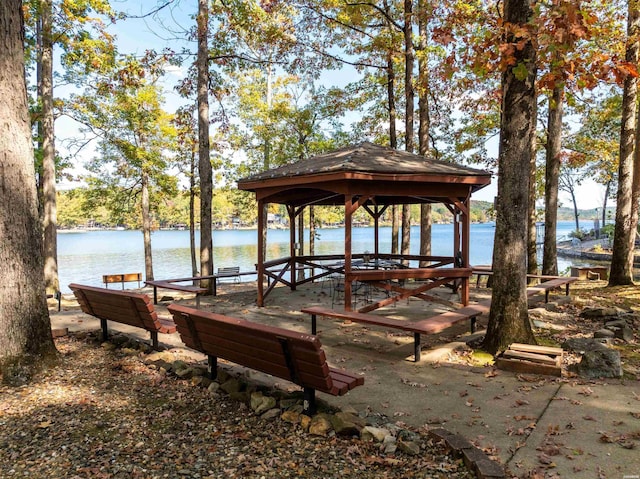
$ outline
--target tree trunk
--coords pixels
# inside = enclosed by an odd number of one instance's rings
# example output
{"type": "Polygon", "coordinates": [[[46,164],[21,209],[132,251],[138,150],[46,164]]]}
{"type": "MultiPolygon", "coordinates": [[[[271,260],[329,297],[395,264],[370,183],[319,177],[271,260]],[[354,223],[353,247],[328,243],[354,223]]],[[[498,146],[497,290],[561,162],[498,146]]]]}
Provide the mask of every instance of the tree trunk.
{"type": "MultiPolygon", "coordinates": [[[[528,221],[527,248],[527,273],[532,275],[538,273],[537,246],[536,215],[536,167],[537,145],[536,135],[534,134],[531,138],[530,174],[529,172],[530,181],[528,197],[529,199],[528,210],[529,208],[528,221]]],[[[536,105],[536,111],[533,115],[537,117],[537,102],[536,105]]],[[[532,278],[528,283],[534,280],[532,278]]]]}
{"type": "MultiPolygon", "coordinates": [[[[633,181],[634,153],[636,126],[637,78],[632,75],[626,75],[623,92],[618,179],[617,201],[614,238],[609,279],[609,286],[628,285],[633,284],[633,262],[635,231],[632,231],[633,224],[632,191],[633,181]]],[[[626,53],[626,61],[634,65],[638,64],[640,43],[640,13],[637,0],[630,0],[628,4],[628,23],[626,53]]]]}
{"type": "Polygon", "coordinates": [[[564,94],[564,86],[557,84],[553,91],[549,104],[546,152],[545,181],[545,231],[543,251],[543,262],[542,275],[558,275],[557,260],[557,221],[559,180],[561,160],[561,142],[564,94]]]}
{"type": "MultiPolygon", "coordinates": [[[[419,154],[423,156],[427,156],[429,149],[430,118],[428,97],[429,91],[429,78],[427,52],[428,45],[427,30],[427,25],[428,19],[427,10],[428,6],[426,0],[420,0],[418,7],[418,16],[419,34],[420,42],[419,46],[421,53],[418,63],[418,95],[419,123],[418,142],[419,154]]],[[[432,232],[431,204],[421,204],[420,211],[420,256],[431,256],[432,252],[431,236],[432,232]]],[[[421,261],[419,267],[425,267],[429,265],[430,261],[421,261]]]]}
{"type": "Polygon", "coordinates": [[[392,205],[391,212],[392,221],[391,232],[392,237],[391,240],[391,254],[399,254],[399,243],[400,221],[399,209],[398,205],[392,205]]]}
{"type": "Polygon", "coordinates": [[[315,253],[315,237],[316,233],[315,216],[315,208],[312,204],[309,208],[309,255],[314,257],[315,253]]]}
{"type": "Polygon", "coordinates": [[[43,241],[45,286],[47,293],[54,294],[60,290],[58,272],[57,249],[57,215],[56,192],[56,177],[54,131],[53,90],[53,52],[52,29],[52,0],[41,0],[40,5],[40,10],[42,26],[41,53],[41,81],[40,90],[42,110],[41,115],[42,131],[42,176],[41,181],[43,206],[42,204],[44,234],[43,241]]]}
{"type": "MultiPolygon", "coordinates": [[[[386,66],[387,82],[387,93],[389,112],[389,139],[391,148],[397,149],[397,132],[396,128],[397,114],[395,98],[395,74],[393,56],[393,50],[389,49],[387,52],[387,62],[386,66]]],[[[392,205],[391,212],[391,254],[398,254],[399,250],[399,226],[398,209],[396,205],[392,205]]],[[[391,17],[390,5],[385,0],[384,6],[387,19],[391,17]]],[[[392,31],[393,27],[388,20],[387,21],[387,28],[392,31]]]]}
{"type": "Polygon", "coordinates": [[[569,192],[571,196],[573,205],[576,230],[575,230],[577,234],[580,234],[579,216],[579,212],[577,203],[577,199],[575,194],[575,190],[576,189],[572,188],[569,192]]]}
{"type": "Polygon", "coordinates": [[[145,273],[146,280],[154,280],[152,255],[151,240],[151,230],[152,226],[150,210],[149,191],[149,176],[147,172],[143,170],[141,178],[141,204],[142,216],[143,238],[144,247],[145,273]]]}
{"type": "MultiPolygon", "coordinates": [[[[531,143],[536,124],[535,107],[536,52],[530,39],[515,37],[510,32],[505,39],[509,42],[522,42],[523,47],[514,51],[514,61],[502,75],[502,109],[498,169],[499,179],[493,266],[494,270],[492,300],[488,326],[484,346],[491,354],[503,350],[512,342],[535,343],[528,316],[526,289],[526,247],[531,143]],[[513,68],[526,66],[526,78],[516,76],[513,68]]],[[[534,14],[527,0],[506,0],[504,6],[505,27],[515,27],[524,30],[534,14]]]]}
{"type": "Polygon", "coordinates": [[[13,383],[30,378],[29,368],[38,368],[54,357],[56,352],[51,333],[51,327],[45,293],[42,253],[42,226],[39,220],[34,170],[35,169],[24,72],[24,34],[22,22],[22,3],[18,0],[4,0],[0,5],[0,44],[2,48],[0,59],[0,123],[0,225],[0,263],[4,266],[0,283],[0,373],[4,383],[13,383]]]}
{"type": "MultiPolygon", "coordinates": [[[[210,160],[209,115],[208,87],[209,83],[208,60],[208,0],[198,0],[198,15],[197,19],[198,31],[197,86],[198,98],[199,166],[201,210],[200,215],[200,276],[213,275],[213,269],[212,214],[212,201],[213,187],[212,168],[210,160]]],[[[213,291],[213,281],[203,280],[199,284],[208,289],[211,295],[213,291]]]]}
{"type": "MultiPolygon", "coordinates": [[[[414,152],[414,98],[413,77],[414,55],[414,48],[412,36],[413,16],[413,0],[404,0],[404,26],[403,30],[404,34],[405,62],[405,149],[408,152],[414,152]]],[[[402,205],[402,222],[401,255],[410,255],[410,238],[411,216],[410,205],[402,205]]],[[[403,260],[403,263],[408,264],[408,260],[403,260]]]]}
{"type": "MultiPolygon", "coordinates": [[[[195,213],[196,181],[196,174],[195,151],[192,151],[191,155],[190,174],[189,197],[189,229],[190,251],[192,270],[192,276],[194,277],[198,276],[198,267],[196,251],[195,232],[195,213]]],[[[193,284],[198,285],[198,281],[194,279],[193,284]]]]}
{"type": "MultiPolygon", "coordinates": [[[[606,224],[606,214],[608,199],[610,194],[611,182],[612,181],[607,181],[606,186],[603,202],[602,221],[601,223],[603,228],[606,224]]],[[[636,153],[638,153],[638,151],[636,148],[636,153]]]]}

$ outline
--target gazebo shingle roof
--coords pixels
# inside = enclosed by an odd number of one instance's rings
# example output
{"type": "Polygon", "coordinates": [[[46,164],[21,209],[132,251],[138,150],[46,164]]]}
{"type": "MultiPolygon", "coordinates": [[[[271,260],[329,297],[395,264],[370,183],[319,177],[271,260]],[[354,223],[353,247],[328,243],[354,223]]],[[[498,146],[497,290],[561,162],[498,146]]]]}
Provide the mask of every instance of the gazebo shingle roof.
{"type": "Polygon", "coordinates": [[[477,176],[490,178],[491,174],[487,171],[466,167],[443,161],[430,159],[423,156],[378,145],[367,142],[363,142],[310,158],[259,173],[243,179],[240,183],[281,178],[287,178],[320,174],[347,172],[355,172],[379,174],[405,174],[428,175],[477,176]]]}

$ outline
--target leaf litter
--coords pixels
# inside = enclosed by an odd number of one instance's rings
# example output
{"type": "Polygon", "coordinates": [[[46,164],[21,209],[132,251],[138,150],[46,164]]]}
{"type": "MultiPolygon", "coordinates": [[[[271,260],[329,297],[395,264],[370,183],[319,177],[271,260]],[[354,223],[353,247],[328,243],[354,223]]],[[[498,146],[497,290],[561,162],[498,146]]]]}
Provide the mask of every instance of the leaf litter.
{"type": "Polygon", "coordinates": [[[136,479],[147,478],[330,478],[474,478],[460,460],[450,455],[443,445],[431,441],[425,442],[419,456],[380,453],[379,445],[351,438],[311,436],[300,427],[278,419],[267,420],[255,415],[247,406],[223,395],[214,396],[205,389],[193,386],[187,381],[179,381],[145,365],[141,357],[116,350],[110,351],[71,337],[55,339],[62,358],[60,364],[30,384],[19,387],[0,386],[0,476],[8,478],[136,479]]]}

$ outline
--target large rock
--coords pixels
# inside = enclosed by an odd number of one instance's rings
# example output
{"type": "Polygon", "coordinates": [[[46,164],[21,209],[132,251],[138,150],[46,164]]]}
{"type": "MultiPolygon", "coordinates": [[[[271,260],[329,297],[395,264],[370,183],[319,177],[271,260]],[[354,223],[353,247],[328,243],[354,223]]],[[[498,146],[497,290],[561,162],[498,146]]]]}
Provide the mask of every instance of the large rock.
{"type": "Polygon", "coordinates": [[[221,384],[221,389],[229,394],[234,393],[240,392],[243,388],[243,383],[236,378],[229,378],[221,384]]]}
{"type": "Polygon", "coordinates": [[[380,443],[384,441],[384,438],[390,434],[389,430],[384,428],[380,428],[371,426],[365,426],[362,430],[360,434],[361,440],[366,441],[371,441],[380,443]]]}
{"type": "Polygon", "coordinates": [[[361,430],[365,427],[366,423],[363,419],[348,413],[343,412],[339,412],[332,416],[331,421],[333,427],[337,435],[346,436],[358,436],[361,430]]]}
{"type": "Polygon", "coordinates": [[[622,377],[623,373],[620,356],[619,352],[608,348],[604,350],[597,350],[587,351],[583,353],[581,361],[575,367],[576,372],[582,377],[591,379],[604,378],[618,378],[622,377]]]}
{"type": "Polygon", "coordinates": [[[584,308],[580,314],[581,317],[589,319],[600,319],[608,317],[617,317],[619,314],[619,309],[612,307],[588,307],[584,308]]]}
{"type": "Polygon", "coordinates": [[[251,394],[250,401],[250,407],[256,414],[260,415],[276,406],[276,402],[275,398],[269,396],[265,396],[260,392],[255,392],[251,394]]]}
{"type": "Polygon", "coordinates": [[[609,348],[603,343],[606,342],[606,338],[599,339],[587,338],[570,338],[561,345],[564,350],[575,352],[582,353],[589,351],[605,351],[609,348]]]}
{"type": "Polygon", "coordinates": [[[331,421],[327,417],[327,416],[322,414],[318,414],[312,418],[309,427],[309,434],[313,435],[326,437],[332,429],[331,421]]]}

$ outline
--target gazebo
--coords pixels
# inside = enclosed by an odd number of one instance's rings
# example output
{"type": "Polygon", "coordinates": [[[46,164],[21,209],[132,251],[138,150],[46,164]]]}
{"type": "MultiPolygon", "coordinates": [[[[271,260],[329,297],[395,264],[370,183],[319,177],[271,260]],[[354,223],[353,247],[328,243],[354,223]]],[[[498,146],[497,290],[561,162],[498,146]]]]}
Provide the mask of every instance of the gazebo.
{"type": "Polygon", "coordinates": [[[358,310],[365,312],[410,296],[430,299],[425,291],[446,284],[454,284],[461,288],[461,302],[468,305],[470,268],[469,261],[470,202],[472,193],[490,184],[491,174],[486,171],[465,167],[370,143],[364,142],[250,176],[239,181],[238,188],[256,193],[258,213],[257,305],[264,306],[265,299],[277,283],[282,283],[295,290],[298,285],[335,273],[337,267],[327,267],[323,261],[343,260],[338,271],[344,275],[344,292],[345,310],[351,310],[352,283],[365,282],[397,294],[358,310]],[[379,250],[379,219],[390,205],[441,203],[452,213],[454,225],[453,246],[454,255],[450,257],[382,254],[379,250]],[[305,256],[296,247],[296,218],[312,205],[344,205],[345,229],[345,243],[344,256],[305,256]],[[290,239],[290,256],[266,262],[264,256],[266,235],[265,212],[269,203],[285,205],[289,217],[290,239]],[[374,253],[352,252],[352,217],[358,208],[364,208],[374,220],[374,253]],[[384,261],[404,262],[404,267],[383,269],[377,266],[384,261]],[[309,277],[298,280],[295,273],[299,268],[311,268],[314,273],[309,277]],[[354,269],[354,261],[376,265],[366,269],[354,269]],[[418,261],[428,267],[406,267],[406,261],[418,261]],[[403,285],[410,279],[417,280],[418,287],[410,289],[403,285]],[[269,278],[267,290],[264,284],[265,276],[269,278]],[[284,278],[289,270],[289,279],[284,278]]]}

